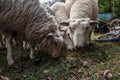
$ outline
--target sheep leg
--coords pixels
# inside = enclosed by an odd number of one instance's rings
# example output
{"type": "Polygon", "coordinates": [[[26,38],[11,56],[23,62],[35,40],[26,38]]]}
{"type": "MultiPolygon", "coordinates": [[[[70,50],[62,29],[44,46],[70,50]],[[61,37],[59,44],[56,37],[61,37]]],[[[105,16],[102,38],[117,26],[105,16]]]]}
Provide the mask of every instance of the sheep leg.
{"type": "Polygon", "coordinates": [[[35,59],[35,47],[30,45],[30,59],[35,59]]]}
{"type": "Polygon", "coordinates": [[[1,33],[0,38],[0,43],[2,48],[3,48],[5,43],[3,42],[5,41],[3,35],[1,33]]]}
{"type": "Polygon", "coordinates": [[[14,63],[12,56],[12,51],[11,40],[12,38],[10,34],[6,34],[6,38],[5,38],[7,50],[7,56],[8,64],[11,65],[14,63]]]}
{"type": "Polygon", "coordinates": [[[23,41],[23,48],[26,49],[26,43],[27,42],[23,41]]]}
{"type": "Polygon", "coordinates": [[[19,41],[18,42],[21,53],[21,54],[24,58],[26,56],[27,52],[23,46],[23,41],[21,40],[19,41]],[[23,56],[23,55],[24,55],[25,56],[23,56]]]}
{"type": "Polygon", "coordinates": [[[30,47],[30,45],[24,41],[23,42],[23,48],[25,49],[29,49],[30,47]]]}
{"type": "Polygon", "coordinates": [[[0,46],[3,47],[2,36],[1,34],[0,37],[0,46]]]}

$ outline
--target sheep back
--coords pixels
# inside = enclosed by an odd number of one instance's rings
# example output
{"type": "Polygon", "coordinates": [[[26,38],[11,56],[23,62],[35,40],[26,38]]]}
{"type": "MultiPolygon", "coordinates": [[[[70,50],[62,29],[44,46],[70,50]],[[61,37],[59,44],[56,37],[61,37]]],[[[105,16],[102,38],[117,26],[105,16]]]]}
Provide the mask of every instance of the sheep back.
{"type": "MultiPolygon", "coordinates": [[[[46,51],[51,52],[49,51],[54,51],[54,54],[51,55],[56,56],[57,56],[57,53],[60,53],[61,46],[60,43],[62,42],[59,42],[59,44],[54,44],[54,41],[56,41],[52,38],[48,39],[47,36],[50,33],[54,33],[55,36],[59,36],[59,26],[54,18],[54,16],[51,10],[46,6],[42,4],[41,4],[39,0],[0,0],[0,31],[4,32],[13,33],[13,35],[19,37],[19,35],[22,39],[22,40],[26,41],[30,43],[30,45],[34,46],[38,46],[39,47],[43,46],[42,48],[46,51]]],[[[41,50],[41,48],[38,49],[41,50]]]]}
{"type": "Polygon", "coordinates": [[[51,9],[55,15],[55,18],[57,21],[59,23],[63,21],[68,20],[68,17],[66,13],[65,7],[65,3],[61,2],[57,2],[52,5],[51,9]]]}
{"type": "Polygon", "coordinates": [[[70,13],[67,15],[70,15],[70,18],[83,18],[87,17],[93,19],[91,20],[96,20],[98,12],[98,8],[97,1],[96,0],[69,0],[67,1],[66,2],[66,7],[67,13],[70,13]],[[71,3],[70,5],[70,2],[71,1],[74,1],[72,2],[71,3]]]}
{"type": "Polygon", "coordinates": [[[55,32],[57,25],[57,24],[54,19],[52,15],[47,10],[47,8],[45,9],[44,10],[45,6],[44,6],[37,0],[0,0],[0,8],[1,6],[0,11],[0,30],[5,31],[14,32],[24,35],[27,40],[35,42],[36,40],[40,40],[46,36],[44,35],[46,35],[51,32],[55,32]]]}

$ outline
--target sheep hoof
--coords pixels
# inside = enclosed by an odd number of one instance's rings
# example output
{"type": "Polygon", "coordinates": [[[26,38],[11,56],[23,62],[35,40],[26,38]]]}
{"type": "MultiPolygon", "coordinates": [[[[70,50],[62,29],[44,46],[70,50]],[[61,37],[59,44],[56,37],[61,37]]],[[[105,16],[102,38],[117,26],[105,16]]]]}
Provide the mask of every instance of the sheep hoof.
{"type": "Polygon", "coordinates": [[[9,60],[8,63],[9,65],[13,65],[14,63],[14,61],[13,60],[9,60]]]}
{"type": "Polygon", "coordinates": [[[35,56],[31,55],[30,54],[30,58],[31,60],[35,59],[35,56]]]}

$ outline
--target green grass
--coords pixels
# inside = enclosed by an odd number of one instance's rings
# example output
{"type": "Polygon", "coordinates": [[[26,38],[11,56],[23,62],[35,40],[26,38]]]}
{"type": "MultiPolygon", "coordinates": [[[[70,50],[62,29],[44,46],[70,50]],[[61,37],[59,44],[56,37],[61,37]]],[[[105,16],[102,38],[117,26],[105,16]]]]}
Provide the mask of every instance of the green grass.
{"type": "MultiPolygon", "coordinates": [[[[9,66],[7,65],[6,54],[2,55],[0,55],[0,75],[9,77],[10,79],[11,80],[83,80],[88,78],[91,80],[120,80],[120,43],[116,42],[117,43],[99,43],[93,42],[95,46],[87,47],[78,51],[67,51],[64,47],[62,54],[60,58],[56,59],[51,58],[50,56],[45,53],[38,53],[40,54],[38,58],[41,60],[37,61],[33,61],[28,58],[30,57],[26,57],[24,58],[19,55],[20,53],[19,49],[15,48],[14,49],[14,58],[16,62],[13,66],[9,66]],[[110,79],[104,78],[100,71],[109,70],[113,77],[110,79]],[[90,62],[89,63],[86,68],[85,66],[84,68],[83,64],[84,61],[90,62]]],[[[97,35],[91,37],[94,39],[99,35],[97,35]]]]}

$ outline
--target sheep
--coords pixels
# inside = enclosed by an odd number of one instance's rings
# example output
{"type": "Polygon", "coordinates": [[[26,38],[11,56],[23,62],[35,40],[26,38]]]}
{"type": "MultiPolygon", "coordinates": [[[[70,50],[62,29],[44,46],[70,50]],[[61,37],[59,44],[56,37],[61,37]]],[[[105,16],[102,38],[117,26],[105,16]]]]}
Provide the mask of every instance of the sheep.
{"type": "Polygon", "coordinates": [[[91,38],[91,34],[93,26],[97,24],[98,22],[96,21],[98,12],[98,4],[96,0],[66,0],[65,7],[68,17],[69,15],[69,20],[61,23],[61,25],[65,25],[69,26],[68,31],[69,36],[72,41],[73,41],[73,45],[70,46],[72,46],[76,49],[78,49],[82,47],[84,47],[85,44],[90,43],[91,38]]]}
{"type": "Polygon", "coordinates": [[[68,16],[69,17],[70,17],[70,13],[72,5],[73,5],[76,0],[66,0],[65,2],[65,6],[66,12],[68,16]]]}
{"type": "MultiPolygon", "coordinates": [[[[60,24],[60,23],[69,19],[66,13],[65,7],[65,3],[61,2],[57,2],[53,4],[50,8],[53,12],[55,16],[56,21],[57,19],[58,24],[60,24]]],[[[72,50],[74,48],[71,46],[72,42],[69,38],[70,37],[66,35],[67,26],[62,26],[61,24],[61,30],[60,28],[61,32],[61,33],[67,46],[68,51],[69,50],[72,50]]]]}
{"type": "Polygon", "coordinates": [[[52,11],[46,6],[42,4],[41,3],[39,0],[0,0],[0,31],[1,31],[5,34],[6,38],[5,41],[6,39],[7,54],[8,64],[11,65],[15,62],[14,61],[12,57],[12,49],[10,41],[11,41],[12,37],[21,42],[21,41],[25,41],[28,42],[33,50],[34,50],[36,46],[38,50],[42,50],[47,52],[54,57],[59,57],[61,52],[61,42],[63,41],[63,37],[61,36],[60,35],[59,25],[54,18],[54,16],[52,15],[52,11]],[[51,12],[49,12],[50,10],[51,12]]]}
{"type": "Polygon", "coordinates": [[[61,21],[64,21],[69,19],[66,13],[65,7],[65,3],[61,2],[57,2],[53,4],[50,8],[54,14],[55,16],[55,18],[59,24],[61,21]]]}
{"type": "Polygon", "coordinates": [[[50,7],[56,2],[65,2],[65,0],[40,0],[41,2],[42,3],[43,3],[50,7]]]}

